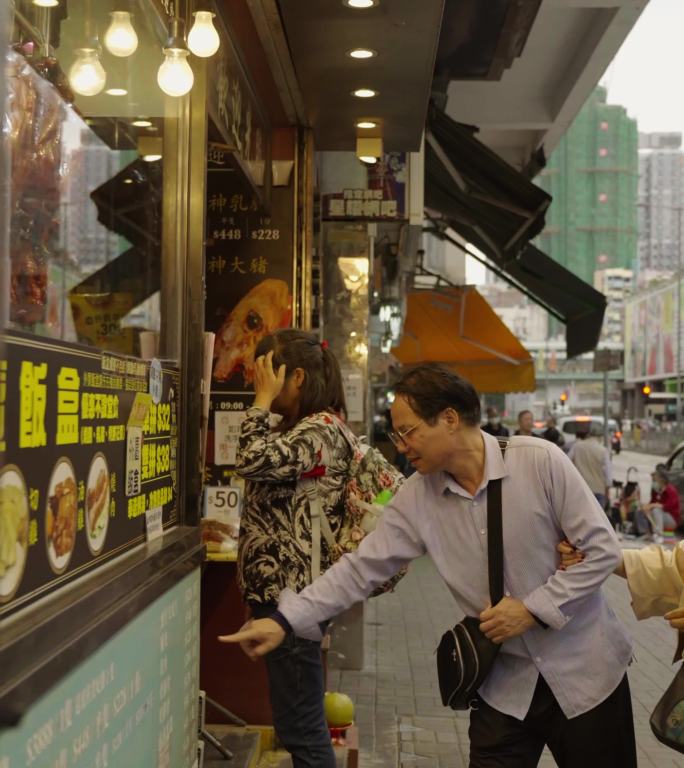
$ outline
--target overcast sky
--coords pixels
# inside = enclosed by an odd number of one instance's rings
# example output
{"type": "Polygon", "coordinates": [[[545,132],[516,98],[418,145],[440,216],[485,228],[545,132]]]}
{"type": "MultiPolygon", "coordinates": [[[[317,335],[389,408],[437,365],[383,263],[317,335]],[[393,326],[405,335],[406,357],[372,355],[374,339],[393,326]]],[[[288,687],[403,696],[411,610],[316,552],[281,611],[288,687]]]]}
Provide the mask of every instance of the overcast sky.
{"type": "MultiPolygon", "coordinates": [[[[601,81],[608,89],[608,103],[624,105],[630,116],[637,119],[639,130],[643,132],[670,131],[684,133],[684,0],[651,0],[623,44],[601,81]]],[[[480,283],[484,281],[484,268],[473,259],[467,258],[467,282],[480,283]]]]}
{"type": "Polygon", "coordinates": [[[630,116],[637,119],[639,130],[647,132],[662,131],[684,132],[684,100],[683,96],[684,58],[684,2],[680,0],[651,0],[606,72],[602,81],[608,88],[608,99],[610,103],[621,104],[626,107],[630,116]]]}

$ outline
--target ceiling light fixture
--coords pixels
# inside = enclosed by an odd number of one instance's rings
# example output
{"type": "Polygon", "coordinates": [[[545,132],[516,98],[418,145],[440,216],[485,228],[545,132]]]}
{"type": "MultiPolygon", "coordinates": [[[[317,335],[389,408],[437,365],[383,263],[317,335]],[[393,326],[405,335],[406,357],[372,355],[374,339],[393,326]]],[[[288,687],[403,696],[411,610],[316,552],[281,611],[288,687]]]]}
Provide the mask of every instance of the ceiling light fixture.
{"type": "Polygon", "coordinates": [[[50,8],[58,6],[59,3],[58,0],[33,0],[33,5],[44,8],[50,8]]]}
{"type": "Polygon", "coordinates": [[[220,44],[220,40],[219,35],[213,23],[214,14],[209,11],[198,11],[194,13],[195,21],[188,35],[188,46],[191,52],[197,56],[205,58],[210,57],[216,53],[220,44]]]}
{"type": "Polygon", "coordinates": [[[356,127],[360,129],[372,129],[377,127],[377,123],[372,121],[367,120],[363,120],[356,123],[356,127]]]}
{"type": "Polygon", "coordinates": [[[351,8],[356,9],[367,9],[378,5],[379,0],[343,0],[343,4],[351,8]]]}
{"type": "Polygon", "coordinates": [[[95,96],[103,90],[106,82],[106,73],[100,61],[99,57],[101,50],[91,11],[91,0],[86,0],[84,10],[84,25],[83,44],[74,51],[76,57],[68,71],[68,80],[74,92],[84,96],[95,96]]]}
{"type": "Polygon", "coordinates": [[[367,88],[359,88],[352,92],[352,96],[353,95],[359,98],[371,98],[377,96],[377,91],[367,88]]]}
{"type": "Polygon", "coordinates": [[[371,49],[361,48],[356,48],[347,52],[347,56],[348,56],[354,59],[361,60],[369,59],[377,56],[377,52],[371,49]]]}
{"type": "Polygon", "coordinates": [[[143,160],[147,162],[153,162],[161,159],[163,150],[163,140],[159,137],[149,137],[143,136],[138,139],[138,151],[143,160]]]}
{"type": "Polygon", "coordinates": [[[191,68],[187,60],[189,53],[184,37],[182,19],[174,16],[169,23],[169,36],[163,50],[165,58],[158,71],[157,79],[159,86],[163,92],[172,97],[179,97],[188,93],[192,88],[194,81],[194,76],[191,68]]]}
{"type": "Polygon", "coordinates": [[[98,50],[93,47],[75,49],[76,58],[69,70],[68,79],[71,86],[76,93],[85,96],[94,96],[101,92],[106,82],[106,73],[99,59],[98,50]]]}
{"type": "Polygon", "coordinates": [[[128,91],[123,88],[110,88],[106,89],[105,93],[111,96],[123,96],[127,95],[128,91]]]}
{"type": "Polygon", "coordinates": [[[147,128],[152,126],[152,122],[148,120],[144,119],[139,119],[132,122],[132,125],[136,127],[143,127],[147,128]]]}
{"type": "Polygon", "coordinates": [[[136,50],[138,46],[138,37],[132,25],[130,12],[124,11],[114,11],[110,13],[112,20],[105,34],[104,41],[104,45],[111,54],[118,57],[127,57],[133,54],[136,50]]]}
{"type": "Polygon", "coordinates": [[[367,164],[373,164],[377,162],[377,159],[383,155],[383,139],[380,137],[357,137],[356,142],[356,154],[359,160],[367,164]]]}

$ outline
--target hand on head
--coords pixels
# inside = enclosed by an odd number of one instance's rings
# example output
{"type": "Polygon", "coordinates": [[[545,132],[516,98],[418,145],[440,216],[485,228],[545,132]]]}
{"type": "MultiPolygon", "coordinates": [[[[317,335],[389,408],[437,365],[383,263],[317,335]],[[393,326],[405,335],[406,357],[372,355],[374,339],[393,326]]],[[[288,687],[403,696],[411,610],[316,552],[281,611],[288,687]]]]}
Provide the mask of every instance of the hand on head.
{"type": "Polygon", "coordinates": [[[284,364],[280,365],[277,372],[274,370],[273,361],[274,352],[270,351],[264,356],[258,357],[255,361],[254,383],[255,395],[255,402],[258,400],[260,404],[269,407],[272,402],[276,399],[282,390],[285,382],[286,368],[284,364]]]}

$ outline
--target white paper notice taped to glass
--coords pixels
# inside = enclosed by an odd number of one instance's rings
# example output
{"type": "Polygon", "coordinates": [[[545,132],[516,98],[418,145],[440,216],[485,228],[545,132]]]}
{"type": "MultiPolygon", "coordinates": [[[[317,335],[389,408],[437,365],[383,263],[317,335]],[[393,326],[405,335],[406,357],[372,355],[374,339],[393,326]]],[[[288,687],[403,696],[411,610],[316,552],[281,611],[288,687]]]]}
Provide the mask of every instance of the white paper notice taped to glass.
{"type": "Polygon", "coordinates": [[[214,463],[217,465],[230,466],[236,464],[236,457],[238,441],[242,422],[245,417],[245,413],[232,411],[216,412],[214,418],[214,463]]]}
{"type": "Polygon", "coordinates": [[[163,535],[163,527],[162,523],[163,519],[163,507],[159,506],[145,511],[147,540],[151,541],[160,537],[163,535]]]}
{"type": "Polygon", "coordinates": [[[126,471],[125,493],[127,497],[138,496],[141,492],[141,474],[143,431],[142,427],[134,426],[129,426],[127,430],[126,471]]]}

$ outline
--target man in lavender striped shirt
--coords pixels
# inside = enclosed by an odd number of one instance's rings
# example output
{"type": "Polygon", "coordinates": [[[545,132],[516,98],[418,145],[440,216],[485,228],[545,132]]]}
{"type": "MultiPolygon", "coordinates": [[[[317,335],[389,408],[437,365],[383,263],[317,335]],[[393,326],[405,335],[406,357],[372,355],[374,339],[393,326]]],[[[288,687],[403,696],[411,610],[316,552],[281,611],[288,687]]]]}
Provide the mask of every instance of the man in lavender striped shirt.
{"type": "MultiPolygon", "coordinates": [[[[601,586],[620,561],[620,549],[615,534],[594,496],[569,459],[552,443],[531,437],[512,437],[503,458],[496,439],[480,431],[480,399],[470,384],[441,365],[425,364],[407,371],[395,388],[396,399],[392,409],[395,443],[417,469],[390,504],[374,532],[365,538],[357,552],[345,556],[299,595],[286,590],[273,617],[252,622],[249,628],[220,640],[240,643],[253,659],[275,649],[289,630],[305,638],[320,639],[319,624],[364,598],[411,560],[427,552],[465,614],[480,616],[482,632],[503,647],[481,689],[470,719],[471,768],[525,768],[536,766],[546,743],[561,768],[632,768],[637,765],[634,728],[626,669],[632,657],[632,642],[603,597],[601,586]],[[505,597],[494,608],[489,606],[487,562],[487,482],[502,477],[505,597]],[[586,554],[582,563],[566,571],[559,571],[555,544],[564,537],[586,554]]],[[[458,617],[444,616],[445,630],[458,617]]]]}

